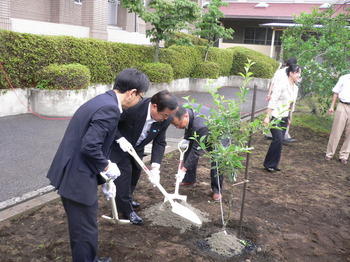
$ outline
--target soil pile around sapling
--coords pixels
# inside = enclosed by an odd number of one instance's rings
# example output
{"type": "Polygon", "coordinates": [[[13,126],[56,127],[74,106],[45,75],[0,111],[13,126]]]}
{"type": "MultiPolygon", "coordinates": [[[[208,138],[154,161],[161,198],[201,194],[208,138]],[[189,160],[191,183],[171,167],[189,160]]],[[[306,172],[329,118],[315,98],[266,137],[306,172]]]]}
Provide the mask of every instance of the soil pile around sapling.
{"type": "MultiPolygon", "coordinates": [[[[143,216],[151,222],[151,226],[155,226],[172,227],[180,230],[180,233],[183,233],[187,230],[194,228],[200,228],[201,225],[192,222],[184,217],[172,212],[172,207],[168,200],[167,202],[162,202],[152,206],[142,211],[143,216]]],[[[199,218],[203,223],[209,222],[208,218],[209,214],[200,211],[192,206],[186,202],[177,200],[173,200],[194,212],[199,218]]],[[[185,216],[187,214],[182,214],[185,216]]]]}
{"type": "Polygon", "coordinates": [[[212,236],[205,239],[208,243],[212,251],[226,257],[232,257],[232,256],[241,254],[241,253],[245,247],[235,235],[230,235],[223,231],[219,232],[211,235],[212,236]]]}
{"type": "MultiPolygon", "coordinates": [[[[344,165],[337,161],[338,154],[329,162],[324,160],[328,137],[305,128],[295,126],[291,126],[292,137],[298,141],[284,146],[280,166],[283,171],[271,173],[265,171],[262,164],[270,142],[261,135],[254,135],[252,141],[253,150],[250,158],[249,173],[249,181],[246,193],[242,233],[238,238],[249,244],[238,255],[234,254],[236,248],[229,249],[231,245],[223,251],[216,249],[210,238],[215,239],[217,233],[222,231],[220,204],[211,201],[210,176],[210,168],[208,159],[202,157],[198,166],[196,187],[180,187],[180,195],[187,195],[187,204],[202,212],[209,221],[200,226],[183,224],[173,226],[174,221],[179,222],[179,217],[168,209],[169,213],[174,219],[170,219],[152,210],[163,203],[164,196],[150,184],[145,174],[142,174],[134,195],[134,200],[140,202],[142,206],[134,210],[144,219],[145,224],[141,226],[131,225],[115,225],[100,216],[105,215],[111,216],[110,203],[99,190],[99,212],[98,216],[99,232],[99,256],[111,256],[114,262],[180,262],[240,262],[248,260],[256,262],[317,262],[324,261],[341,262],[350,261],[350,192],[350,165],[344,165]],[[228,249],[230,257],[226,256],[228,249]]],[[[50,262],[54,261],[63,262],[71,261],[71,255],[66,217],[60,199],[15,218],[2,222],[0,226],[0,246],[1,262],[50,262]]],[[[168,193],[173,193],[179,155],[178,152],[166,155],[161,166],[161,184],[168,193]]],[[[243,186],[234,186],[233,201],[234,205],[231,214],[231,219],[226,228],[230,236],[238,236],[240,210],[243,186]]],[[[223,185],[223,200],[225,217],[229,198],[229,181],[225,177],[223,185]]],[[[238,178],[238,182],[243,180],[243,173],[238,178]]]]}

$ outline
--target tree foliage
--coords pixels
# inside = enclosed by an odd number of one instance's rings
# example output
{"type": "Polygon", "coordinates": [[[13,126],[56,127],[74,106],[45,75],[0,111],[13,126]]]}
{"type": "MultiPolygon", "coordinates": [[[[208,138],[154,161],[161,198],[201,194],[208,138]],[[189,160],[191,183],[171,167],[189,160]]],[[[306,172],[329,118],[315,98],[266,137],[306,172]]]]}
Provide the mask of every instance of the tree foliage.
{"type": "Polygon", "coordinates": [[[146,31],[146,36],[150,37],[150,41],[156,43],[156,48],[154,61],[158,63],[159,45],[160,41],[164,40],[166,41],[173,35],[174,31],[177,31],[188,28],[188,24],[192,23],[199,18],[201,9],[196,3],[189,0],[176,0],[172,1],[168,0],[151,0],[148,6],[151,10],[147,10],[143,5],[141,0],[124,0],[123,3],[124,7],[129,9],[129,11],[137,13],[145,22],[151,24],[151,28],[146,31]]]}
{"type": "Polygon", "coordinates": [[[331,7],[320,13],[317,9],[313,10],[311,14],[305,13],[301,13],[295,20],[296,26],[285,29],[282,39],[285,57],[294,57],[303,68],[302,75],[303,79],[302,83],[301,92],[304,95],[311,94],[317,96],[321,107],[321,112],[325,113],[329,106],[332,95],[332,89],[339,77],[349,71],[350,59],[350,28],[348,22],[350,18],[349,10],[345,13],[336,14],[331,7]]]}
{"type": "Polygon", "coordinates": [[[209,52],[209,48],[214,46],[215,41],[218,41],[219,38],[223,38],[232,39],[233,37],[232,35],[234,32],[232,28],[226,28],[220,25],[219,19],[223,18],[224,16],[223,12],[219,11],[221,6],[229,6],[221,0],[212,0],[208,7],[208,11],[203,13],[202,17],[196,24],[196,30],[193,34],[198,35],[208,40],[207,47],[204,58],[204,61],[206,61],[209,52]]]}
{"type": "MultiPolygon", "coordinates": [[[[225,228],[229,220],[233,197],[235,183],[237,182],[239,173],[245,168],[244,162],[247,153],[251,153],[253,148],[248,146],[248,142],[252,134],[259,131],[266,132],[277,121],[273,121],[266,127],[261,120],[257,119],[251,122],[242,120],[242,106],[246,100],[248,91],[247,84],[253,77],[253,73],[249,70],[254,63],[248,59],[248,63],[245,64],[244,73],[239,73],[243,78],[243,85],[237,93],[238,99],[227,99],[218,93],[218,89],[209,92],[212,96],[215,106],[210,109],[210,115],[199,115],[206,120],[206,125],[209,131],[207,136],[198,137],[195,133],[193,138],[198,142],[200,147],[203,151],[205,156],[209,158],[216,163],[215,167],[220,175],[226,176],[231,183],[231,195],[226,224],[223,225],[225,228]],[[225,139],[229,141],[228,145],[224,146],[221,141],[225,139]]],[[[193,110],[200,112],[201,104],[193,110]]],[[[186,97],[190,104],[194,104],[195,100],[190,100],[186,97]]]]}

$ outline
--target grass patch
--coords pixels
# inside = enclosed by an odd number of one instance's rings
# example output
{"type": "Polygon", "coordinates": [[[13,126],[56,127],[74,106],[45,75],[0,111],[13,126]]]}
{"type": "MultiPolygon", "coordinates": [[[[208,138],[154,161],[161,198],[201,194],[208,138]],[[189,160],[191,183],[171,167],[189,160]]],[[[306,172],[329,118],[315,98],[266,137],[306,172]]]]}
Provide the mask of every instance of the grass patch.
{"type": "Polygon", "coordinates": [[[296,109],[293,114],[293,118],[292,125],[306,127],[316,132],[326,134],[330,133],[333,121],[333,116],[322,116],[316,113],[315,104],[310,102],[310,98],[306,98],[298,101],[297,100],[296,109]]]}

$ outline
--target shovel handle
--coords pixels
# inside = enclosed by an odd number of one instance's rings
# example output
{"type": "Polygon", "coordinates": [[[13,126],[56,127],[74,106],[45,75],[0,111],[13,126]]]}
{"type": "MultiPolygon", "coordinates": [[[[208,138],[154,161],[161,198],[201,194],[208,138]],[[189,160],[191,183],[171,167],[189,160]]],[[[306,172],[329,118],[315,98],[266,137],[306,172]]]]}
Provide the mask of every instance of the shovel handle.
{"type": "MultiPolygon", "coordinates": [[[[151,179],[152,175],[150,171],[140,158],[134,149],[135,148],[130,148],[128,151],[128,152],[137,162],[151,179]]],[[[157,187],[165,197],[168,200],[172,206],[174,205],[174,201],[169,196],[165,189],[159,184],[161,183],[156,182],[155,184],[157,187]]]]}
{"type": "MultiPolygon", "coordinates": [[[[111,203],[111,207],[112,211],[113,219],[119,220],[116,204],[115,199],[113,198],[110,199],[111,203]]],[[[105,179],[109,189],[110,186],[110,183],[114,183],[113,180],[105,175],[104,172],[100,172],[100,175],[105,179]]]]}

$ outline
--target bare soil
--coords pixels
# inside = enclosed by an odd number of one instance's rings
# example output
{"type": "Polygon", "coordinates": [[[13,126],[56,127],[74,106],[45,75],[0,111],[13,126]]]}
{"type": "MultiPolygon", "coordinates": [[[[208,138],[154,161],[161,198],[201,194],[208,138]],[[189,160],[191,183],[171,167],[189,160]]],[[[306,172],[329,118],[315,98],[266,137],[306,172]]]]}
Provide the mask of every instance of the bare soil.
{"type": "MultiPolygon", "coordinates": [[[[228,256],[216,252],[210,244],[209,239],[222,231],[220,204],[211,201],[208,159],[202,158],[199,167],[196,187],[180,188],[180,194],[187,195],[187,203],[209,216],[200,228],[195,226],[182,229],[171,226],[159,226],[145,215],[145,211],[163,201],[163,195],[148,183],[144,174],[141,179],[135,197],[142,205],[136,212],[146,220],[144,226],[126,225],[115,225],[99,216],[99,256],[112,256],[113,261],[134,261],[138,262],[155,261],[191,261],[195,262],[242,261],[289,261],[316,262],[337,261],[341,262],[350,261],[350,176],[349,165],[344,165],[335,160],[327,162],[323,159],[328,137],[314,132],[306,128],[292,126],[291,133],[298,141],[284,146],[280,167],[284,169],[280,172],[269,173],[263,169],[262,163],[270,142],[261,135],[254,135],[252,144],[255,148],[250,159],[248,189],[247,187],[241,238],[246,241],[246,246],[241,253],[235,255],[233,250],[228,256]]],[[[13,219],[2,222],[0,232],[0,247],[1,261],[71,261],[66,217],[61,203],[57,200],[13,219]]],[[[177,152],[167,155],[162,166],[162,184],[169,193],[174,192],[174,176],[176,172],[179,156],[177,152]]],[[[234,208],[227,229],[228,235],[237,236],[243,185],[237,185],[234,192],[234,208]]],[[[111,215],[110,204],[100,193],[99,215],[111,215]]],[[[224,212],[226,216],[229,197],[229,183],[227,178],[224,183],[224,212]]],[[[174,219],[180,219],[174,213],[174,219]]],[[[243,173],[238,182],[243,180],[243,173]]],[[[225,240],[222,245],[228,245],[225,240]]]]}

